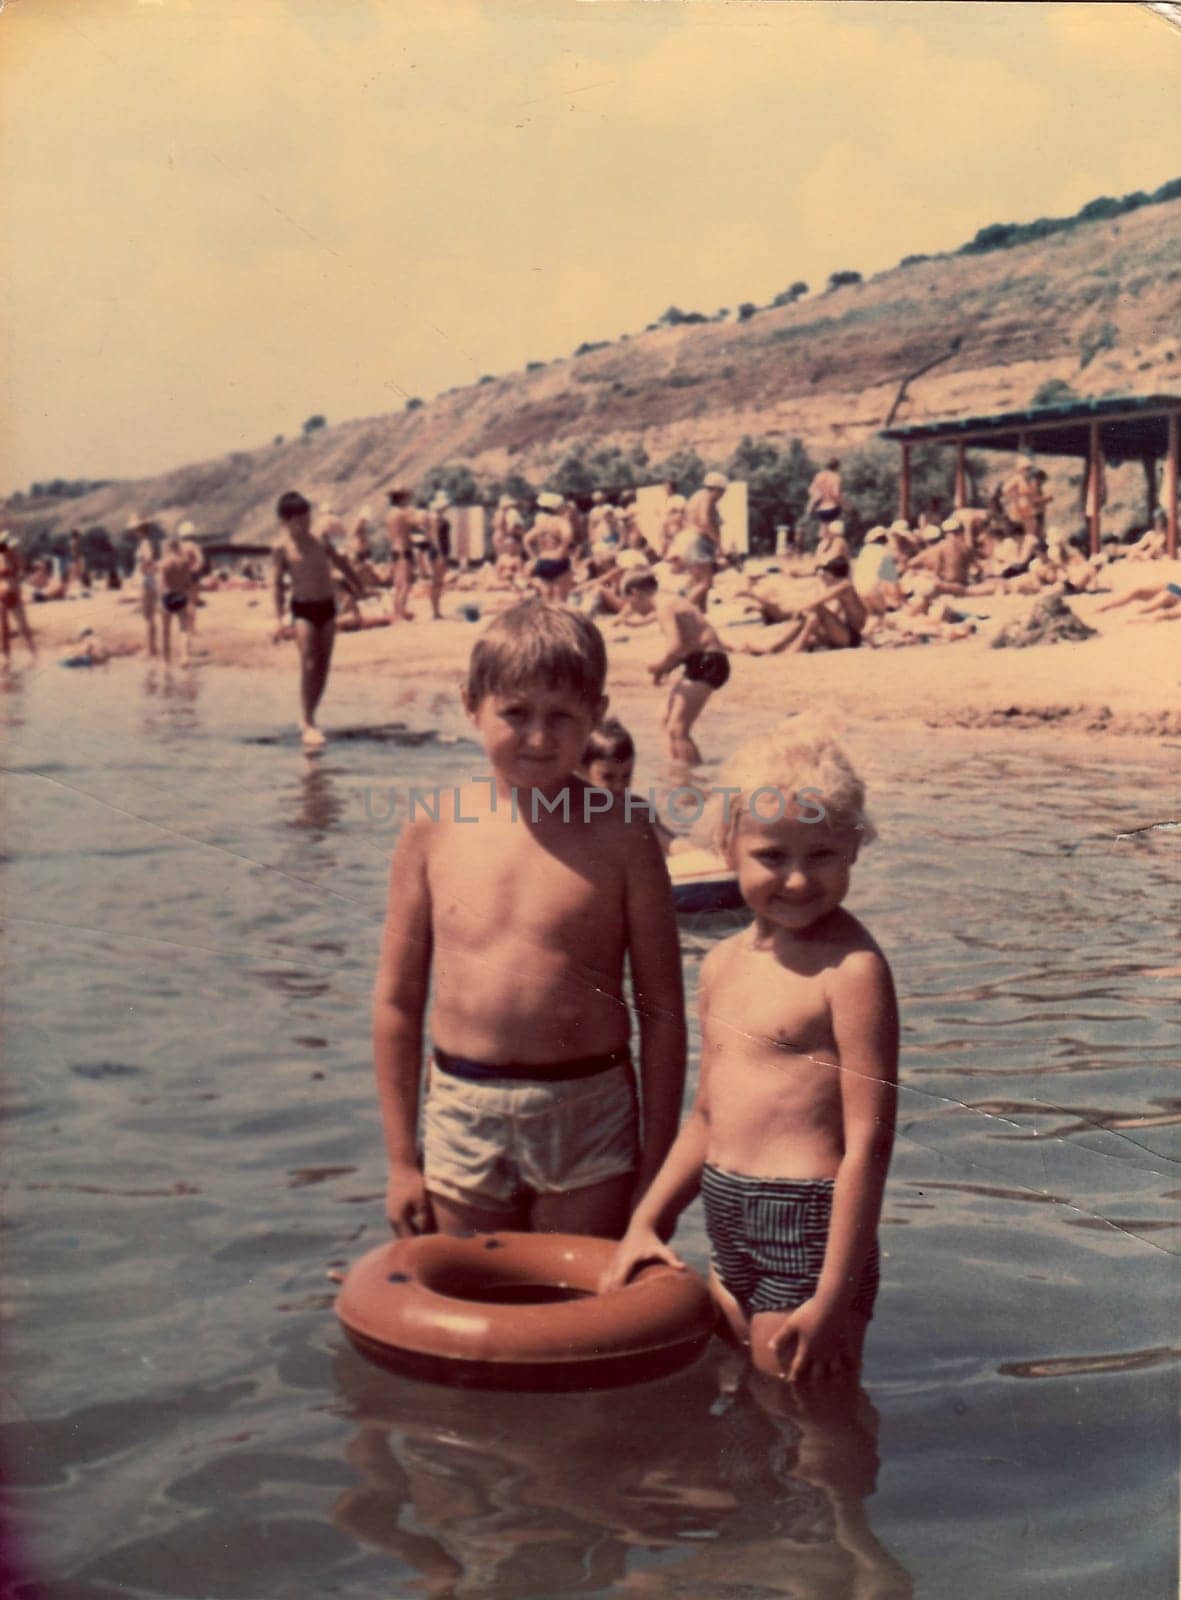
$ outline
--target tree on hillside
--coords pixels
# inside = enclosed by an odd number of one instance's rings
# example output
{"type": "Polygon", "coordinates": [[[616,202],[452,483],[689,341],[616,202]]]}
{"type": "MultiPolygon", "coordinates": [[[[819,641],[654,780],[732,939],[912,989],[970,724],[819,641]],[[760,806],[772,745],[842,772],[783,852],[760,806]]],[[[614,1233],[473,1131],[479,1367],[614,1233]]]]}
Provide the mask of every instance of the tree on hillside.
{"type": "Polygon", "coordinates": [[[453,504],[460,506],[478,504],[481,498],[478,484],[471,470],[465,463],[432,466],[418,484],[417,499],[428,500],[440,491],[446,494],[453,504]]]}
{"type": "Polygon", "coordinates": [[[593,477],[579,450],[575,449],[567,452],[555,469],[546,476],[545,487],[546,491],[576,498],[583,498],[591,494],[596,486],[593,477]]]}
{"type": "Polygon", "coordinates": [[[692,448],[677,450],[661,461],[652,464],[648,474],[649,480],[662,483],[670,481],[676,484],[678,492],[687,497],[697,491],[701,486],[708,469],[705,463],[692,448]]]}
{"type": "Polygon", "coordinates": [[[536,489],[528,479],[518,472],[513,471],[507,474],[505,479],[492,479],[483,496],[484,504],[495,507],[502,495],[508,494],[522,507],[531,508],[536,500],[536,489]]]}
{"type": "Polygon", "coordinates": [[[726,471],[731,478],[746,480],[748,490],[748,522],[752,550],[774,551],[776,543],[776,526],[789,514],[794,521],[801,517],[807,503],[809,486],[818,468],[800,440],[794,437],[781,451],[771,442],[745,436],[728,461],[726,471]]]}
{"type": "Polygon", "coordinates": [[[862,283],[862,276],[859,272],[850,270],[842,270],[829,274],[827,287],[829,292],[844,286],[856,285],[862,283]]]}
{"type": "Polygon", "coordinates": [[[1069,403],[1080,398],[1069,382],[1059,378],[1051,378],[1042,383],[1035,392],[1030,403],[1036,407],[1069,403]]]}
{"type": "Polygon", "coordinates": [[[740,322],[744,322],[751,319],[758,312],[759,308],[755,303],[749,302],[743,302],[738,306],[737,313],[737,317],[740,322]]]}
{"type": "Polygon", "coordinates": [[[302,432],[305,438],[319,430],[324,429],[327,425],[325,416],[316,414],[306,419],[302,426],[302,432]]]}
{"type": "MultiPolygon", "coordinates": [[[[856,537],[877,523],[889,524],[898,514],[900,478],[900,455],[897,447],[879,439],[865,443],[842,457],[841,479],[848,531],[856,537]]],[[[954,501],[954,454],[936,445],[916,444],[910,449],[911,511],[915,515],[936,499],[947,509],[954,501]]],[[[967,466],[969,503],[979,504],[979,461],[968,455],[967,466]]]]}
{"type": "Polygon", "coordinates": [[[406,412],[412,412],[421,409],[424,403],[420,397],[412,397],[407,399],[405,406],[406,412]]]}
{"type": "Polygon", "coordinates": [[[771,303],[773,307],[793,304],[800,298],[809,292],[808,284],[801,280],[797,280],[787,289],[776,295],[771,303]]]}

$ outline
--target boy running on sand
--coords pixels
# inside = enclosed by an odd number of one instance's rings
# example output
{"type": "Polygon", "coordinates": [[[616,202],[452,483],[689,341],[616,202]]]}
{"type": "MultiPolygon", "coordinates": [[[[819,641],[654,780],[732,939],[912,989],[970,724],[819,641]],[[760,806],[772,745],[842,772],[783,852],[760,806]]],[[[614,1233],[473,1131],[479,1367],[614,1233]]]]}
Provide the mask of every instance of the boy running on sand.
{"type": "Polygon", "coordinates": [[[641,811],[605,806],[573,773],[605,705],[606,647],[592,622],[565,608],[528,600],[501,613],[473,649],[463,700],[490,762],[491,775],[444,793],[403,827],[392,860],[389,901],[374,1000],[374,1061],[390,1166],[386,1212],[397,1234],[514,1228],[621,1236],[634,1198],[651,1182],[675,1136],[683,1086],[685,1039],[680,957],[669,883],[660,848],[641,811]],[[626,956],[640,1025],[642,1114],[638,1116],[623,983],[626,956]],[[424,1107],[421,1161],[417,1133],[424,1024],[429,989],[434,1050],[424,1107]]]}
{"type": "Polygon", "coordinates": [[[877,1228],[894,1133],[899,1022],[889,965],[865,927],[842,908],[858,849],[874,835],[864,812],[864,787],[838,746],[801,728],[755,739],[739,751],[714,802],[714,840],[736,871],[755,924],[716,947],[704,961],[699,987],[703,1055],[697,1100],[660,1174],[638,1207],[604,1284],[621,1285],[639,1262],[656,1258],[680,1264],[663,1239],[700,1188],[712,1250],[711,1284],[732,1333],[745,1344],[758,1371],[793,1381],[856,1374],[878,1284],[877,1228]]]}
{"type": "Polygon", "coordinates": [[[341,573],[351,593],[358,599],[361,591],[349,564],[332,545],[314,536],[311,530],[311,505],[300,492],[292,490],[280,495],[275,512],[284,527],[272,548],[272,577],[276,624],[273,642],[279,643],[284,635],[286,584],[291,583],[291,607],[300,659],[301,735],[304,746],[312,750],[323,746],[326,738],[315,724],[315,714],[326,686],[334,643],[336,611],[333,568],[341,573]]]}
{"type": "Polygon", "coordinates": [[[699,764],[703,758],[691,736],[692,727],[711,694],[725,685],[731,675],[727,648],[713,626],[688,598],[658,594],[658,581],[647,569],[627,573],[621,586],[627,604],[622,621],[656,616],[667,646],[665,654],[648,668],[657,686],[678,666],[684,668],[681,677],[672,685],[664,721],[667,732],[669,755],[673,761],[689,765],[699,764]]]}

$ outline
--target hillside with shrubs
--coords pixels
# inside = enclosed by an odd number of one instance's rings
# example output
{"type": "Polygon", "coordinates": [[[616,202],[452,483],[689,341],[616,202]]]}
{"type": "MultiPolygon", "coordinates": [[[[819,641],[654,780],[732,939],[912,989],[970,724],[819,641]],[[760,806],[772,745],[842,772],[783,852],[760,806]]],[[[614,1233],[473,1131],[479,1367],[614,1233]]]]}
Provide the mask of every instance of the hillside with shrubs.
{"type": "MultiPolygon", "coordinates": [[[[1077,397],[1181,391],[1181,180],[1151,194],[1096,200],[1072,218],[987,226],[954,254],[911,258],[870,278],[846,267],[810,289],[785,263],[783,291],[763,307],[747,301],[711,314],[671,306],[644,330],[612,341],[587,341],[566,357],[481,377],[432,399],[416,397],[397,413],[349,421],[312,417],[295,436],[135,482],[38,484],[6,506],[9,525],[56,538],[72,527],[120,530],[132,507],[168,522],[192,517],[202,534],[251,541],[270,537],[276,495],[292,484],[348,516],[367,503],[375,510],[395,480],[423,492],[444,486],[455,500],[485,500],[507,489],[527,497],[546,487],[583,495],[598,487],[617,490],[669,476],[689,490],[709,466],[720,466],[749,480],[756,533],[799,506],[815,461],[839,454],[860,521],[890,507],[897,453],[875,437],[893,411],[897,423],[994,412],[1077,397]]],[[[1138,465],[1113,473],[1108,505],[1139,503],[1144,477],[1138,465]]],[[[947,463],[919,457],[917,492],[946,483],[947,463]]],[[[976,490],[1003,461],[982,456],[972,461],[976,490]]]]}

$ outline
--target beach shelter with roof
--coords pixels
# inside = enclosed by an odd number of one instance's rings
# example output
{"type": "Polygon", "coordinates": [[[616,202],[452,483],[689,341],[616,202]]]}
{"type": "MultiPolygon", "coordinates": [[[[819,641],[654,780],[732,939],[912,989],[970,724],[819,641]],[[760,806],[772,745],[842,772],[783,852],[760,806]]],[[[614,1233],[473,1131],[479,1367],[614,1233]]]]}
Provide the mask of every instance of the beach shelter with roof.
{"type": "Polygon", "coordinates": [[[917,443],[950,444],[956,448],[955,503],[958,509],[966,503],[965,451],[967,447],[1044,455],[1077,456],[1087,463],[1085,506],[1092,554],[1099,551],[1105,465],[1142,460],[1153,483],[1157,460],[1164,459],[1161,503],[1167,515],[1167,553],[1171,558],[1177,555],[1179,459],[1181,424],[1181,396],[1147,395],[1072,401],[1016,411],[890,427],[881,431],[881,436],[901,445],[900,515],[910,520],[910,448],[917,443]]]}

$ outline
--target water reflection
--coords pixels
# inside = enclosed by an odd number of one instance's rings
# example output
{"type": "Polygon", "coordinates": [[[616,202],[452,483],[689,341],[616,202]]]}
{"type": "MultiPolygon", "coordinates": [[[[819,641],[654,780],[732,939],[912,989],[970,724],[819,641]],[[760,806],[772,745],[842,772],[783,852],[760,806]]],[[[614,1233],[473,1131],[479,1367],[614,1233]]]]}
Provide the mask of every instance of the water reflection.
{"type": "Polygon", "coordinates": [[[150,738],[166,744],[179,741],[196,731],[200,725],[198,706],[201,690],[201,677],[189,667],[152,666],[145,672],[142,682],[143,703],[140,730],[150,738]]]}
{"type": "Polygon", "coordinates": [[[612,1585],[640,1594],[789,1595],[805,1600],[911,1596],[911,1578],[873,1533],[863,1502],[876,1488],[878,1418],[864,1390],[805,1395],[756,1378],[718,1347],[688,1372],[623,1391],[547,1396],[460,1391],[412,1382],[378,1370],[347,1348],[338,1354],[335,1371],[341,1403],[357,1428],[344,1453],[361,1481],[337,1498],[334,1525],[366,1545],[380,1548],[421,1575],[423,1593],[488,1600],[597,1593],[612,1585]]]}
{"type": "Polygon", "coordinates": [[[291,812],[285,819],[287,828],[306,831],[317,842],[322,841],[326,834],[340,824],[344,811],[344,803],[331,771],[318,756],[306,756],[297,786],[284,792],[284,809],[291,805],[291,812]]]}

